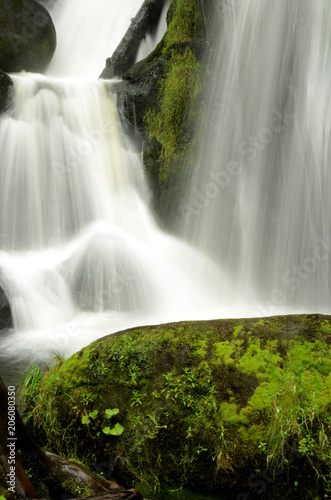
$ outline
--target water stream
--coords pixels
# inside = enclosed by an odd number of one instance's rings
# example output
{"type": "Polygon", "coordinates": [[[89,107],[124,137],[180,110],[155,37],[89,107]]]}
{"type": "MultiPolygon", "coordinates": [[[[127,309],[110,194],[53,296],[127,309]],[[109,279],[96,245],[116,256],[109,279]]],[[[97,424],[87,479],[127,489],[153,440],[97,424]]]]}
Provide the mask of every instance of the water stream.
{"type": "Polygon", "coordinates": [[[59,43],[56,54],[46,76],[26,73],[12,75],[15,86],[15,103],[0,119],[0,228],[1,240],[0,263],[0,281],[12,308],[15,329],[1,333],[0,356],[3,373],[10,366],[22,367],[32,361],[48,361],[54,351],[69,355],[100,336],[132,326],[185,319],[205,318],[230,315],[231,287],[225,274],[188,244],[162,232],[158,227],[149,208],[149,193],[144,174],[140,153],[135,150],[122,131],[110,82],[95,80],[104,64],[105,57],[111,55],[141,4],[141,0],[97,0],[91,4],[90,0],[62,0],[60,6],[55,2],[53,8],[59,43]]]}

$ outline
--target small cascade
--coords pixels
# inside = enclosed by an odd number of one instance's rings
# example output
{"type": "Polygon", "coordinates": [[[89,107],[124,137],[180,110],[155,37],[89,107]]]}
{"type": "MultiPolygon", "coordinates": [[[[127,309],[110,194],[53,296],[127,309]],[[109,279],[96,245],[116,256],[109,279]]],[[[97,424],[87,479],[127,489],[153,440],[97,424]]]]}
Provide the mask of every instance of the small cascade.
{"type": "Polygon", "coordinates": [[[162,10],[159,22],[154,33],[150,34],[147,34],[146,38],[141,42],[136,58],[136,62],[143,60],[146,57],[155,49],[158,44],[162,39],[167,29],[166,15],[168,11],[170,3],[170,0],[166,0],[166,1],[162,10]]]}

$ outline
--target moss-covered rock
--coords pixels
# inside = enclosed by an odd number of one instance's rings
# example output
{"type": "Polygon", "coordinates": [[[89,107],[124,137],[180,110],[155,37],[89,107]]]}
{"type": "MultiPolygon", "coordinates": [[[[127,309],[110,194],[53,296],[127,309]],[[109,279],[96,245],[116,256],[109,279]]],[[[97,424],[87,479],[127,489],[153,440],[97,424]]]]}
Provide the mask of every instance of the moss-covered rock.
{"type": "Polygon", "coordinates": [[[11,105],[13,97],[14,89],[13,82],[11,78],[4,72],[0,69],[0,114],[4,111],[11,105]]]}
{"type": "Polygon", "coordinates": [[[0,67],[3,71],[10,72],[18,72],[24,70],[34,72],[41,72],[45,70],[49,64],[56,48],[56,32],[51,18],[47,10],[41,5],[34,0],[5,0],[0,7],[0,67]]]}
{"type": "Polygon", "coordinates": [[[106,464],[122,483],[136,481],[136,485],[150,498],[173,498],[171,491],[186,486],[191,488],[188,498],[201,498],[205,495],[214,495],[220,499],[258,498],[275,499],[301,499],[303,487],[307,499],[320,499],[328,491],[330,479],[331,397],[331,317],[319,315],[302,315],[254,319],[187,322],[133,329],[99,339],[47,373],[28,397],[27,414],[39,443],[63,454],[76,455],[95,465],[106,464]]]}

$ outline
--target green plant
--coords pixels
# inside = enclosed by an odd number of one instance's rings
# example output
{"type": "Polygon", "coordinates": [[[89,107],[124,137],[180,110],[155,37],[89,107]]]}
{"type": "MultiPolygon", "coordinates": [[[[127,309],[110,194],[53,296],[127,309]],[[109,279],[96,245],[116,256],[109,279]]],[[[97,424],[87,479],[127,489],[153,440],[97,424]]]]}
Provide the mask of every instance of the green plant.
{"type": "Polygon", "coordinates": [[[267,449],[267,443],[265,442],[260,442],[258,446],[258,449],[262,451],[260,452],[266,453],[267,449]]]}
{"type": "MultiPolygon", "coordinates": [[[[113,428],[111,428],[108,426],[102,427],[102,431],[105,435],[109,435],[118,436],[122,434],[125,428],[117,422],[113,428]]],[[[95,410],[87,415],[82,415],[81,420],[82,424],[88,426],[90,425],[91,421],[90,419],[95,420],[99,415],[99,410],[95,410]]],[[[119,408],[113,409],[106,409],[104,413],[106,418],[110,419],[119,413],[119,408]]],[[[98,425],[93,426],[92,429],[94,432],[102,424],[99,421],[98,425]]],[[[99,431],[92,437],[100,437],[100,431],[99,431]]]]}
{"type": "Polygon", "coordinates": [[[82,415],[81,420],[82,424],[87,425],[89,425],[91,421],[90,422],[90,417],[92,420],[96,419],[99,413],[99,411],[97,410],[92,411],[94,412],[89,412],[89,414],[87,415],[82,415]]]}
{"type": "Polygon", "coordinates": [[[82,487],[78,485],[77,485],[75,489],[74,493],[78,493],[76,494],[81,495],[84,491],[84,487],[82,487]]]}
{"type": "Polygon", "coordinates": [[[95,395],[94,395],[91,393],[83,393],[81,396],[81,403],[87,406],[95,400],[95,395]]]}
{"type": "Polygon", "coordinates": [[[142,405],[142,395],[139,390],[133,390],[132,393],[133,394],[131,399],[131,403],[130,406],[142,405]]]}
{"type": "Polygon", "coordinates": [[[102,429],[103,433],[107,435],[111,435],[118,436],[122,434],[124,430],[124,428],[121,424],[117,423],[116,423],[114,427],[112,429],[108,426],[102,429]]]}
{"type": "Polygon", "coordinates": [[[323,478],[324,482],[327,480],[316,460],[317,459],[329,467],[331,464],[330,456],[331,452],[330,441],[323,422],[325,413],[322,404],[316,400],[315,392],[311,393],[310,386],[301,374],[290,373],[276,393],[271,398],[271,403],[269,409],[269,415],[270,419],[269,423],[268,444],[264,443],[264,451],[268,447],[268,463],[273,461],[283,463],[287,462],[286,450],[288,443],[292,442],[297,443],[297,449],[300,455],[304,457],[309,461],[319,477],[323,478]]]}
{"type": "Polygon", "coordinates": [[[35,404],[36,400],[37,388],[40,383],[43,374],[42,370],[40,366],[32,363],[24,373],[21,381],[20,396],[21,404],[23,403],[28,411],[25,412],[23,419],[23,421],[25,424],[31,419],[32,415],[29,410],[32,409],[35,404]]]}
{"type": "Polygon", "coordinates": [[[197,381],[196,376],[188,367],[183,368],[184,373],[180,376],[174,376],[171,372],[164,375],[166,382],[166,386],[161,392],[166,392],[166,398],[171,398],[175,401],[179,400],[184,406],[189,407],[193,406],[195,403],[195,399],[194,395],[196,391],[198,385],[197,381]]]}

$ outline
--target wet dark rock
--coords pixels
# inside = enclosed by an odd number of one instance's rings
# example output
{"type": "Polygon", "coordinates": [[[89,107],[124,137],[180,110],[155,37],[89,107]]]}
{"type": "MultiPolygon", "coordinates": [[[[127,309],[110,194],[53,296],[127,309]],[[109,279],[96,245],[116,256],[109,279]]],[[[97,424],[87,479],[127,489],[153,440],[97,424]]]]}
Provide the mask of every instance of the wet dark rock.
{"type": "Polygon", "coordinates": [[[11,310],[10,305],[3,289],[0,286],[0,330],[13,327],[13,323],[11,310]]]}
{"type": "Polygon", "coordinates": [[[119,77],[133,65],[140,46],[140,42],[145,39],[147,34],[153,33],[156,29],[165,1],[166,0],[145,0],[142,6],[135,17],[133,18],[130,26],[119,45],[112,56],[106,60],[106,66],[99,78],[108,79],[118,76],[119,77]]]}
{"type": "Polygon", "coordinates": [[[134,135],[138,135],[144,138],[144,119],[147,109],[151,107],[157,110],[158,106],[158,100],[159,84],[160,80],[164,74],[166,62],[165,58],[160,53],[159,57],[155,56],[161,52],[158,46],[153,53],[144,60],[136,64],[127,72],[123,76],[123,81],[113,88],[118,96],[118,105],[119,111],[124,123],[128,124],[129,128],[134,135]]]}
{"type": "Polygon", "coordinates": [[[10,72],[18,72],[24,70],[32,72],[41,72],[45,70],[50,63],[56,47],[56,32],[50,15],[46,9],[34,0],[3,0],[0,10],[0,67],[3,71],[10,72]]]}
{"type": "Polygon", "coordinates": [[[4,72],[0,69],[0,114],[4,111],[11,105],[13,97],[14,89],[13,82],[11,78],[4,72]]]}

